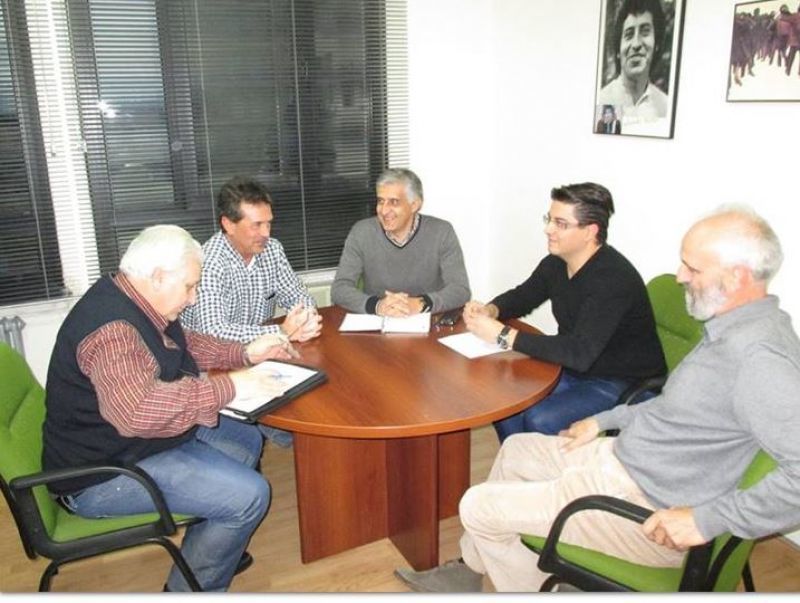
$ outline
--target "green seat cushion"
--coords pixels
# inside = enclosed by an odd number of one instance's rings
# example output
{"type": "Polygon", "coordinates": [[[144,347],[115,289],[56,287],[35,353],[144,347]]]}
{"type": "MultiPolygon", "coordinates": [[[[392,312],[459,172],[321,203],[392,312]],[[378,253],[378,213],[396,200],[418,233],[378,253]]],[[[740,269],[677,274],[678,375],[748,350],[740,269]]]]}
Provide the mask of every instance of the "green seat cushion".
{"type": "MultiPolygon", "coordinates": [[[[622,560],[618,558],[570,544],[557,544],[557,551],[567,561],[638,591],[643,592],[674,592],[678,590],[683,571],[682,567],[672,568],[663,568],[641,565],[622,560]]],[[[545,541],[544,537],[529,535],[521,535],[524,544],[537,553],[541,552],[545,541]]]]}
{"type": "MultiPolygon", "coordinates": [[[[55,542],[67,542],[82,538],[113,532],[117,530],[155,522],[159,517],[157,513],[150,513],[116,517],[89,519],[68,512],[59,506],[56,515],[56,525],[51,537],[55,542]]],[[[181,522],[189,520],[191,516],[174,514],[173,517],[176,522],[181,522]]]]}

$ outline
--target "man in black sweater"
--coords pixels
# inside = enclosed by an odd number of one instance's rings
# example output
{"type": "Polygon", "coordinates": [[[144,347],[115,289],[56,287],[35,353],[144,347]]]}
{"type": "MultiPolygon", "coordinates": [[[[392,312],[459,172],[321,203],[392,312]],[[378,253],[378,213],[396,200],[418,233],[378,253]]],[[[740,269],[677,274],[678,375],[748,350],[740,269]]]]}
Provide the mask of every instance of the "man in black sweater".
{"type": "Polygon", "coordinates": [[[525,410],[494,424],[501,442],[512,433],[537,432],[554,435],[574,422],[612,407],[621,392],[633,382],[666,373],[666,367],[645,285],[634,266],[621,254],[606,243],[608,223],[614,209],[612,196],[605,187],[594,183],[582,183],[552,189],[550,212],[543,217],[550,254],[543,259],[528,279],[518,286],[496,297],[486,305],[472,300],[465,306],[464,317],[469,330],[482,339],[539,359],[562,365],[563,371],[558,384],[548,397],[525,410]],[[499,321],[524,316],[549,299],[558,325],[557,335],[531,335],[506,326],[499,321]]]}

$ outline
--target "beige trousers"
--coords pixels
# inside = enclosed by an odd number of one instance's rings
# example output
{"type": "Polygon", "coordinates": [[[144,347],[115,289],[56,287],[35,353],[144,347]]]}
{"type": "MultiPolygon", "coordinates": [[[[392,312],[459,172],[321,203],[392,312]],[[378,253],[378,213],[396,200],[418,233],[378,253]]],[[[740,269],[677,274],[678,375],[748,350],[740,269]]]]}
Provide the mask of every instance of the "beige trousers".
{"type": "MultiPolygon", "coordinates": [[[[460,501],[460,518],[465,530],[461,543],[463,560],[474,570],[488,575],[497,590],[502,592],[537,591],[548,575],[537,568],[538,556],[520,542],[520,533],[545,536],[559,511],[569,502],[584,495],[601,494],[617,497],[648,508],[653,508],[612,452],[614,438],[600,438],[566,454],[560,451],[561,437],[524,433],[507,438],[497,456],[487,481],[468,490],[460,501]]],[[[656,544],[645,537],[640,524],[600,511],[585,511],[573,516],[567,523],[562,534],[563,541],[600,551],[645,565],[680,567],[685,554],[656,544]]]]}

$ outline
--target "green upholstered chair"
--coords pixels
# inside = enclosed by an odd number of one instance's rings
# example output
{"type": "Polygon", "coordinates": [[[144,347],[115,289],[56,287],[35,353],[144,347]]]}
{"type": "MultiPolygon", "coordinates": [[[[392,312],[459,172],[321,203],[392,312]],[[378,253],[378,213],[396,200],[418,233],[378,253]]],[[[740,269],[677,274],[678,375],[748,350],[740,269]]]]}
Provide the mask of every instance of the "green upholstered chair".
{"type": "MultiPolygon", "coordinates": [[[[577,546],[559,542],[559,536],[569,516],[587,509],[601,509],[642,524],[652,511],[623,500],[605,496],[588,496],[577,499],[562,509],[546,538],[530,535],[522,535],[522,542],[539,555],[538,568],[551,574],[542,587],[541,591],[549,591],[557,584],[565,582],[585,591],[638,591],[651,592],[697,591],[734,592],[747,565],[755,541],[724,534],[706,544],[693,547],[688,551],[684,565],[678,568],[662,568],[640,565],[577,546]]],[[[776,466],[775,461],[763,451],[759,450],[739,483],[739,489],[746,489],[756,483],[776,466]]],[[[751,581],[748,590],[753,590],[751,581]]]]}
{"type": "MultiPolygon", "coordinates": [[[[655,317],[657,334],[664,352],[668,373],[671,373],[684,357],[699,343],[703,335],[703,324],[689,315],[685,306],[684,288],[677,282],[674,274],[662,274],[647,282],[647,291],[655,317]]],[[[643,380],[633,385],[621,394],[617,403],[624,404],[635,402],[639,395],[646,390],[660,391],[666,380],[666,375],[643,380]]]]}
{"type": "Polygon", "coordinates": [[[45,472],[41,471],[42,439],[42,426],[45,414],[44,391],[21,356],[6,344],[0,342],[0,486],[16,523],[25,552],[31,560],[40,555],[51,560],[40,579],[39,590],[48,592],[52,578],[60,566],[69,562],[148,543],[160,545],[167,550],[192,589],[201,590],[191,570],[177,547],[166,537],[176,533],[176,525],[194,522],[193,518],[171,515],[155,482],[140,469],[109,466],[87,467],[45,472]],[[69,478],[96,473],[124,474],[140,482],[151,495],[157,512],[146,514],[96,519],[86,519],[67,511],[49,496],[46,484],[69,478]]]}

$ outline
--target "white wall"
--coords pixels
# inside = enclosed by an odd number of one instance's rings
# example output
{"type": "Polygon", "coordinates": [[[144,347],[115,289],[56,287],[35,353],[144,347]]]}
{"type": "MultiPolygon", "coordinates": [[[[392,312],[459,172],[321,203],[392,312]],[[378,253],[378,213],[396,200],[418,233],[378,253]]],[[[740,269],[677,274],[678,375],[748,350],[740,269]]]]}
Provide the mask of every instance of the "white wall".
{"type": "Polygon", "coordinates": [[[592,129],[600,1],[574,0],[567,11],[562,0],[409,0],[411,166],[419,172],[426,187],[426,210],[452,220],[462,241],[475,297],[485,299],[523,279],[546,251],[539,221],[549,203],[549,190],[556,185],[592,179],[607,185],[615,197],[617,212],[611,223],[610,242],[633,260],[646,280],[664,271],[676,271],[680,238],[694,219],[723,202],[748,202],[769,219],[783,242],[787,259],[773,286],[789,313],[800,317],[800,288],[793,277],[800,267],[800,241],[792,235],[791,209],[800,199],[792,174],[797,174],[796,142],[800,133],[800,106],[796,103],[725,103],[733,5],[731,0],[690,1],[687,8],[674,140],[594,135],[592,129]]]}
{"type": "MultiPolygon", "coordinates": [[[[523,280],[546,252],[540,220],[549,203],[549,191],[555,185],[591,180],[606,184],[614,196],[617,212],[611,223],[610,242],[636,264],[645,280],[663,272],[676,272],[681,235],[696,218],[723,202],[748,202],[769,220],[783,243],[786,260],[771,289],[781,297],[783,307],[800,322],[800,238],[793,236],[799,195],[797,185],[797,142],[800,137],[800,103],[725,103],[734,1],[728,0],[690,1],[687,6],[674,140],[593,135],[593,111],[600,1],[592,0],[545,0],[409,0],[411,164],[425,183],[426,211],[453,221],[463,246],[474,296],[484,300],[523,280]]],[[[532,321],[552,333],[554,324],[549,312],[537,312],[532,321]]],[[[800,543],[800,531],[792,538],[800,543]]]]}

